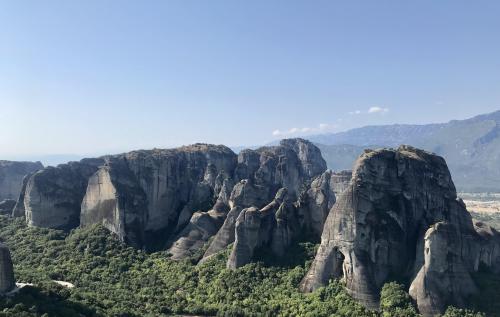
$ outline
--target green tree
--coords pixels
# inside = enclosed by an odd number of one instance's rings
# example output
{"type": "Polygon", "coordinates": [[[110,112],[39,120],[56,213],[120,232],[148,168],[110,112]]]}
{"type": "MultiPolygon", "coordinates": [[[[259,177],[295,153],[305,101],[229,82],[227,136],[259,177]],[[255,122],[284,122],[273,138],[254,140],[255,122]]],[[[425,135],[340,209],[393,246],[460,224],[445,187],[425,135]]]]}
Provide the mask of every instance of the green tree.
{"type": "Polygon", "coordinates": [[[381,291],[380,304],[381,313],[383,317],[408,317],[419,316],[415,307],[412,302],[412,300],[408,293],[404,290],[404,286],[395,282],[385,283],[381,291]]]}

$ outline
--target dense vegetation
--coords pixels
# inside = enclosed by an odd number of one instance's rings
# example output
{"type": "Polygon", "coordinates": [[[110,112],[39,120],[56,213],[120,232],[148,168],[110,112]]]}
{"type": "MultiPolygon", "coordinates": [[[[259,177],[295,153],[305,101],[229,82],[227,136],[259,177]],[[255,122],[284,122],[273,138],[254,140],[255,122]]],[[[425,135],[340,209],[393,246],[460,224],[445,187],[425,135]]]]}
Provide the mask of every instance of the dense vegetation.
{"type": "MultiPolygon", "coordinates": [[[[309,266],[316,247],[308,242],[294,246],[286,260],[271,263],[264,255],[261,261],[232,271],[225,268],[228,251],[201,265],[195,265],[193,260],[171,261],[166,252],[148,253],[128,247],[120,242],[104,228],[97,226],[85,229],[77,229],[68,234],[56,230],[26,227],[23,221],[0,216],[0,239],[10,247],[15,267],[16,280],[25,283],[34,283],[33,287],[24,287],[14,296],[0,299],[0,316],[70,316],[155,316],[185,314],[236,316],[417,316],[416,310],[401,285],[394,283],[387,284],[382,291],[382,312],[369,312],[347,295],[340,282],[335,281],[311,294],[302,294],[296,288],[309,266]],[[75,284],[75,288],[69,289],[56,284],[51,280],[62,280],[75,284]]],[[[449,309],[448,317],[463,316],[466,311],[449,309]]]]}

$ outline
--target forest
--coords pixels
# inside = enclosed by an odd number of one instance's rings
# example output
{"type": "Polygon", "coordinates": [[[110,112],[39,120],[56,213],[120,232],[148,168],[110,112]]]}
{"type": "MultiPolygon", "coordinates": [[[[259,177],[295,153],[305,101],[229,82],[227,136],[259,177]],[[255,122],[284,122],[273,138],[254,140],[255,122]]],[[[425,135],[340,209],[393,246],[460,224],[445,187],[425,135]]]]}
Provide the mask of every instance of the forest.
{"type": "MultiPolygon", "coordinates": [[[[169,316],[182,315],[231,316],[394,316],[419,316],[404,286],[395,282],[386,283],[381,292],[381,311],[369,311],[352,299],[343,288],[342,281],[332,280],[328,286],[309,294],[299,292],[298,285],[312,261],[317,245],[310,243],[296,243],[288,250],[284,259],[273,259],[261,254],[257,262],[235,270],[226,269],[227,251],[200,265],[196,264],[196,257],[180,261],[171,260],[165,251],[149,253],[125,245],[103,227],[98,225],[83,229],[75,229],[68,233],[52,229],[28,227],[23,220],[0,216],[0,238],[11,250],[17,282],[34,284],[20,289],[14,294],[0,298],[0,316],[169,316]],[[55,283],[56,279],[74,284],[75,288],[66,288],[55,283]]],[[[499,294],[493,290],[500,285],[500,280],[485,272],[477,275],[478,284],[487,290],[481,298],[473,299],[473,308],[487,314],[450,307],[444,316],[495,316],[495,311],[499,311],[499,294]]]]}

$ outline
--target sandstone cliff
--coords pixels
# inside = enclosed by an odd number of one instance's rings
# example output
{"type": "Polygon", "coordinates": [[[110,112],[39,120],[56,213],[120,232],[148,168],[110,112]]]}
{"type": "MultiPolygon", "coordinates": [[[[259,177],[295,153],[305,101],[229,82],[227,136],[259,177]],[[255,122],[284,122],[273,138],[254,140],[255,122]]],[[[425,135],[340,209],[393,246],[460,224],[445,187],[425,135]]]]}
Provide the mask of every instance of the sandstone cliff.
{"type": "Polygon", "coordinates": [[[444,159],[438,156],[403,145],[396,150],[385,149],[374,151],[367,150],[355,163],[352,178],[348,187],[338,198],[325,223],[320,246],[313,264],[301,284],[302,291],[311,291],[325,284],[332,278],[342,278],[351,295],[369,308],[378,308],[379,291],[384,283],[396,277],[411,280],[410,294],[416,301],[420,312],[426,316],[430,316],[437,312],[442,312],[445,306],[451,304],[463,306],[465,298],[476,291],[470,272],[477,270],[480,263],[490,266],[498,265],[500,259],[497,250],[500,245],[484,233],[482,238],[475,230],[470,216],[463,203],[457,198],[455,188],[444,159]]]}

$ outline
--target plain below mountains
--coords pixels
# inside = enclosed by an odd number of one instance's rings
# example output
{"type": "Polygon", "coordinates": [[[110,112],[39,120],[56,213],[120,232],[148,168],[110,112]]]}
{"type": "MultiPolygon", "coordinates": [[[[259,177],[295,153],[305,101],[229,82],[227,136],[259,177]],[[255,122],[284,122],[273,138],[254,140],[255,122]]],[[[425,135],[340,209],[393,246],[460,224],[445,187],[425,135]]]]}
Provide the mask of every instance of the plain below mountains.
{"type": "Polygon", "coordinates": [[[320,148],[329,168],[337,170],[352,168],[352,162],[367,148],[390,147],[396,147],[402,144],[409,144],[435,153],[445,158],[449,166],[455,183],[459,191],[475,192],[500,191],[500,110],[492,113],[481,115],[465,120],[454,120],[447,123],[420,125],[397,124],[393,125],[369,126],[354,129],[343,132],[310,136],[308,139],[314,142],[320,148]]]}

